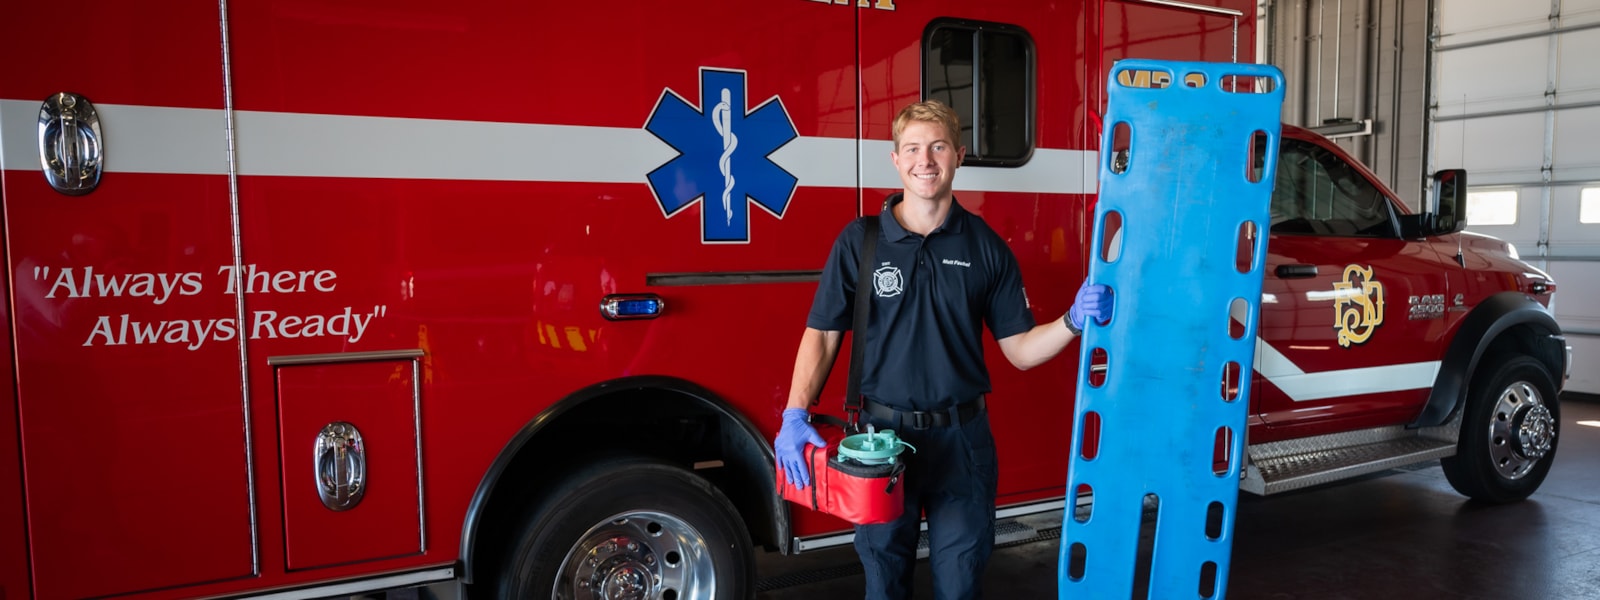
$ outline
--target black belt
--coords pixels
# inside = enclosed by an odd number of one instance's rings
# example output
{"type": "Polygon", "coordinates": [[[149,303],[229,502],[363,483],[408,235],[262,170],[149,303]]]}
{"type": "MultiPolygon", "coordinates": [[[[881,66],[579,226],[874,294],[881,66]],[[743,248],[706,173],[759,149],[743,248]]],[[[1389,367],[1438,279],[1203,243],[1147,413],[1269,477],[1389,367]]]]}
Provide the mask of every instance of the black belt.
{"type": "Polygon", "coordinates": [[[982,414],[986,407],[985,396],[980,395],[976,398],[947,409],[932,411],[909,411],[880,404],[864,398],[863,411],[879,419],[896,422],[898,426],[919,430],[934,427],[943,427],[953,424],[963,424],[982,414]]]}

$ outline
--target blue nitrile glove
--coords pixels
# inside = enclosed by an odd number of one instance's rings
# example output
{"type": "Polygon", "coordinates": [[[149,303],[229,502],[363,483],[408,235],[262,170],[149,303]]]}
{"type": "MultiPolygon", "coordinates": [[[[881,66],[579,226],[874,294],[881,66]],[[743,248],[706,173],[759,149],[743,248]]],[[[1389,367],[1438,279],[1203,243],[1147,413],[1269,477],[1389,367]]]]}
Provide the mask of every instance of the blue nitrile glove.
{"type": "Polygon", "coordinates": [[[800,488],[808,487],[810,483],[809,472],[804,454],[805,446],[809,444],[819,447],[826,447],[826,441],[808,422],[808,411],[803,408],[790,408],[783,412],[783,424],[773,445],[779,466],[784,471],[788,482],[800,488]]]}
{"type": "Polygon", "coordinates": [[[1085,281],[1077,293],[1075,302],[1069,311],[1068,317],[1073,328],[1078,331],[1082,331],[1088,318],[1095,318],[1098,324],[1104,325],[1112,318],[1113,294],[1110,288],[1102,284],[1091,284],[1085,281]]]}

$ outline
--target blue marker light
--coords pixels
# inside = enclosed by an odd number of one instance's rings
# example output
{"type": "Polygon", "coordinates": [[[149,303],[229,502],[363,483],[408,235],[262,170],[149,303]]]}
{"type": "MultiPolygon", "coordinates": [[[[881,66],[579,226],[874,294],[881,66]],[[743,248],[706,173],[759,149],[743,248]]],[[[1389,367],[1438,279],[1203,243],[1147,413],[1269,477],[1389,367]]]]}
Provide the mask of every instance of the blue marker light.
{"type": "Polygon", "coordinates": [[[607,296],[602,301],[600,307],[603,316],[610,320],[650,319],[659,316],[664,308],[664,302],[660,297],[653,294],[624,294],[607,296]]]}

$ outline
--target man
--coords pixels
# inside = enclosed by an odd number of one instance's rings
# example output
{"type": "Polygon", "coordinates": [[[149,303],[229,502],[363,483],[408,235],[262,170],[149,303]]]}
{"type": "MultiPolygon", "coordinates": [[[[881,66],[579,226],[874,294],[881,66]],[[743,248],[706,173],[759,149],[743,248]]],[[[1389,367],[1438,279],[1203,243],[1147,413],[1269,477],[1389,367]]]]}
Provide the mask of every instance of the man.
{"type": "MultiPolygon", "coordinates": [[[[926,511],[936,598],[980,598],[981,577],[993,545],[997,468],[984,395],[991,390],[982,352],[982,330],[986,323],[1007,359],[1020,370],[1036,366],[1059,354],[1091,317],[1105,323],[1111,316],[1111,291],[1103,285],[1083,285],[1068,315],[1036,326],[1025,298],[1017,260],[1007,245],[982,219],[960,207],[952,191],[954,173],[964,158],[957,115],[936,100],[907,105],[894,120],[892,159],[905,189],[887,199],[872,267],[872,310],[862,343],[867,344],[862,368],[863,422],[890,430],[916,448],[905,477],[905,513],[895,522],[857,527],[855,544],[864,566],[868,599],[911,599],[920,517],[926,511]]],[[[864,227],[860,219],[846,226],[831,248],[799,348],[784,420],[774,448],[788,479],[808,486],[809,474],[801,454],[806,444],[822,446],[826,443],[807,422],[807,408],[818,398],[851,321],[864,227]]]]}

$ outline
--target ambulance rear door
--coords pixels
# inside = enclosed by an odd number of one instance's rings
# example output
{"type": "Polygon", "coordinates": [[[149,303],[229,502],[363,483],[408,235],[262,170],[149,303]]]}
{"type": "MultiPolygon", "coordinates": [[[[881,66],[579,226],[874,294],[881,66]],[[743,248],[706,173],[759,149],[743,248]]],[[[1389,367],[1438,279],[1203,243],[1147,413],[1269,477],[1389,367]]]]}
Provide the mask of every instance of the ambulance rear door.
{"type": "MultiPolygon", "coordinates": [[[[247,427],[241,386],[239,310],[218,269],[233,264],[220,17],[217,4],[180,3],[155,12],[137,3],[95,1],[75,5],[68,18],[52,3],[9,2],[0,11],[0,102],[5,238],[10,278],[10,350],[13,354],[34,597],[100,597],[247,577],[256,571],[247,427]]],[[[25,593],[8,582],[0,596],[25,593]]]]}

